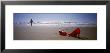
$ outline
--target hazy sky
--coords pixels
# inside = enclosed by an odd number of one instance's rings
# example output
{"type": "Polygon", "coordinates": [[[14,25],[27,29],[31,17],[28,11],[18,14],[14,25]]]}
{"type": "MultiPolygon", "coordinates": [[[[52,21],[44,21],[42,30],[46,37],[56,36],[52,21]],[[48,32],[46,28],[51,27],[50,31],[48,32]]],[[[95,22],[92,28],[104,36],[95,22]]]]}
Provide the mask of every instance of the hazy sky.
{"type": "Polygon", "coordinates": [[[32,19],[33,19],[34,22],[56,22],[60,21],[67,22],[75,22],[84,23],[84,22],[88,23],[92,23],[96,24],[97,22],[97,13],[15,13],[13,14],[14,18],[14,22],[29,22],[31,18],[32,19]]]}

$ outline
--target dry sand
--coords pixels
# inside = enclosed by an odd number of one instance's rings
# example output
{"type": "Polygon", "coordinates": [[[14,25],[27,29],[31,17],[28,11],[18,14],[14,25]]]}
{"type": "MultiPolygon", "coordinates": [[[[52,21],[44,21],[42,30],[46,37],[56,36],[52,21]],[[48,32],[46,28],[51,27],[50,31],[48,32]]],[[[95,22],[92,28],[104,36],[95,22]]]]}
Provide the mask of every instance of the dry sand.
{"type": "MultiPolygon", "coordinates": [[[[65,36],[60,36],[58,33],[59,28],[60,28],[69,33],[69,32],[73,32],[71,31],[73,30],[77,27],[55,27],[41,26],[31,26],[33,27],[29,26],[14,26],[14,40],[82,40],[77,38],[65,36]]],[[[97,40],[97,27],[78,27],[82,30],[81,31],[80,37],[85,38],[89,38],[85,40],[97,40]]]]}

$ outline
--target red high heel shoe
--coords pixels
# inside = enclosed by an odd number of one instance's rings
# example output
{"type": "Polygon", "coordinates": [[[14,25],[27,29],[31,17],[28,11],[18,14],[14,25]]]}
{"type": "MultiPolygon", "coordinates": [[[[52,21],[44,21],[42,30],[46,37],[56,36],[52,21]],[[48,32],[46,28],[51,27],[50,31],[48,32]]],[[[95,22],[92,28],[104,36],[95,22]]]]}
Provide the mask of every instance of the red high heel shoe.
{"type": "Polygon", "coordinates": [[[67,33],[63,31],[59,30],[59,35],[66,36],[67,36],[67,33]]]}
{"type": "Polygon", "coordinates": [[[74,37],[79,38],[80,34],[79,36],[80,32],[80,28],[75,29],[74,31],[69,34],[68,33],[69,37],[74,37]]]}

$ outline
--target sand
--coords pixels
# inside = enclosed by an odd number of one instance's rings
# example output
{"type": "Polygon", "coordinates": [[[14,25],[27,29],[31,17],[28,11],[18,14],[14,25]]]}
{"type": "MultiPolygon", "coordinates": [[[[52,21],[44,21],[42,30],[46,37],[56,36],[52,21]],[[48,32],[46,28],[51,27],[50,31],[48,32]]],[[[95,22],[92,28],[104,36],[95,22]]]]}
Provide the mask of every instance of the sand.
{"type": "MultiPolygon", "coordinates": [[[[59,35],[58,31],[59,29],[60,28],[65,31],[69,33],[71,32],[76,28],[78,27],[58,27],[43,26],[31,26],[33,27],[29,26],[14,26],[14,40],[82,40],[77,38],[72,37],[64,36],[59,35]]],[[[79,27],[81,30],[81,32],[80,37],[83,38],[89,38],[84,40],[97,40],[97,27],[79,27]]]]}

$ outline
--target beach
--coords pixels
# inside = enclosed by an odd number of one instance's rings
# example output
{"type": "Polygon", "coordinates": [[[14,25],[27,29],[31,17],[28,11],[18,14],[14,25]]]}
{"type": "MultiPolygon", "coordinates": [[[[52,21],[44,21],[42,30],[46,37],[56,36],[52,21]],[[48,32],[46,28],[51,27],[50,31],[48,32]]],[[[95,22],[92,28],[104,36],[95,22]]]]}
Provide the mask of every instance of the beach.
{"type": "MultiPolygon", "coordinates": [[[[14,25],[14,40],[82,40],[77,38],[72,37],[64,36],[59,35],[59,34],[58,30],[59,32],[59,28],[64,31],[68,33],[70,33],[78,27],[62,27],[54,26],[56,27],[52,26],[31,26],[33,27],[29,26],[20,26],[22,25],[18,26],[14,25]]],[[[88,38],[84,40],[97,40],[97,27],[79,27],[81,31],[80,36],[82,38],[88,38]]]]}

